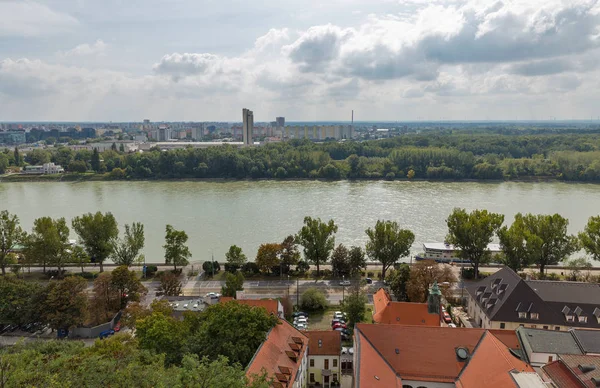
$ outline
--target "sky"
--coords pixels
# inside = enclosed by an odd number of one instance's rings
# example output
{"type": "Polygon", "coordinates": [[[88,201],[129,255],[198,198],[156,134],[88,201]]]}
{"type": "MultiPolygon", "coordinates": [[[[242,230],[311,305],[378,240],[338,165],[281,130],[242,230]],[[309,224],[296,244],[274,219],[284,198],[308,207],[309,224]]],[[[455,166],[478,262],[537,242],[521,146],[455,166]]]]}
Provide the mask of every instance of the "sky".
{"type": "Polygon", "coordinates": [[[285,116],[288,121],[349,120],[353,109],[355,120],[509,120],[596,119],[600,117],[600,0],[395,0],[167,0],[0,0],[0,121],[240,121],[243,107],[254,110],[255,121],[273,121],[276,116],[285,116]]]}

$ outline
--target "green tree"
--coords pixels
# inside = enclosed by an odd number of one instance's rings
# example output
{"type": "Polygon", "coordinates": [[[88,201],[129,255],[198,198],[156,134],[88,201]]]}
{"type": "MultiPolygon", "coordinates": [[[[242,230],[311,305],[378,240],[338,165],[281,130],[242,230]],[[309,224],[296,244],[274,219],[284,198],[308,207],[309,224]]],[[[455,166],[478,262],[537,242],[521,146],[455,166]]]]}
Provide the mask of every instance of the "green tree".
{"type": "Polygon", "coordinates": [[[339,244],[333,251],[331,255],[331,264],[332,270],[334,277],[348,276],[350,273],[349,252],[347,248],[343,244],[339,244]]]}
{"type": "Polygon", "coordinates": [[[4,210],[0,212],[0,266],[3,277],[6,273],[6,268],[10,263],[8,262],[9,254],[13,252],[17,245],[23,242],[25,235],[19,224],[18,216],[10,214],[8,211],[4,210]]]}
{"type": "Polygon", "coordinates": [[[224,286],[222,286],[222,295],[228,297],[236,297],[236,292],[243,290],[244,277],[242,273],[238,272],[234,274],[227,272],[226,275],[226,281],[224,286]]]}
{"type": "Polygon", "coordinates": [[[517,272],[527,267],[533,263],[534,257],[532,250],[536,247],[526,242],[526,232],[523,218],[520,213],[515,216],[514,221],[510,227],[504,226],[498,230],[498,235],[502,249],[501,262],[505,265],[517,272]]]}
{"type": "Polygon", "coordinates": [[[326,224],[319,218],[314,219],[310,217],[304,217],[304,225],[298,233],[296,237],[296,241],[303,246],[304,254],[307,261],[317,266],[317,276],[320,276],[320,265],[325,263],[329,260],[329,256],[335,245],[335,239],[334,235],[338,229],[333,220],[329,220],[326,224]]]}
{"type": "Polygon", "coordinates": [[[401,229],[396,221],[388,221],[378,220],[374,229],[370,228],[365,231],[369,239],[366,245],[366,252],[368,256],[382,263],[382,279],[385,279],[386,271],[397,262],[400,258],[408,256],[410,252],[410,248],[415,238],[414,234],[409,229],[401,229]]]}
{"type": "Polygon", "coordinates": [[[33,165],[41,165],[50,162],[50,154],[48,151],[41,149],[34,149],[27,152],[24,159],[28,164],[33,165]]]}
{"type": "Polygon", "coordinates": [[[593,267],[592,263],[585,258],[578,258],[576,259],[568,260],[566,263],[567,268],[570,269],[569,280],[574,281],[579,281],[583,270],[587,272],[583,278],[589,278],[590,271],[593,267]]]}
{"type": "Polygon", "coordinates": [[[269,273],[272,269],[280,264],[279,253],[280,255],[281,248],[280,244],[274,243],[266,243],[259,246],[255,260],[255,263],[261,271],[265,273],[269,273]]]}
{"type": "Polygon", "coordinates": [[[113,142],[111,146],[111,150],[116,152],[117,151],[117,147],[115,142],[113,142]]]}
{"type": "Polygon", "coordinates": [[[201,313],[202,325],[189,337],[188,344],[191,353],[206,356],[212,359],[216,359],[221,355],[227,357],[231,364],[248,365],[256,351],[265,339],[268,331],[278,323],[278,317],[270,314],[263,308],[256,308],[241,304],[234,301],[211,305],[201,313]]]}
{"type": "Polygon", "coordinates": [[[157,293],[167,296],[177,296],[181,295],[182,291],[182,284],[179,276],[172,272],[164,272],[160,277],[160,284],[157,293]]]}
{"type": "Polygon", "coordinates": [[[186,339],[189,334],[183,322],[179,321],[172,317],[161,312],[153,312],[150,316],[143,318],[136,322],[136,337],[139,342],[140,348],[149,350],[157,354],[165,354],[165,361],[167,365],[179,364],[183,356],[186,343],[186,339]]]}
{"type": "Polygon", "coordinates": [[[408,297],[407,288],[411,273],[409,264],[403,263],[397,269],[391,270],[388,276],[387,281],[389,285],[390,289],[398,301],[409,301],[408,297]]]}
{"type": "Polygon", "coordinates": [[[90,318],[95,325],[102,324],[110,320],[119,309],[120,307],[120,298],[118,290],[112,285],[112,274],[109,272],[99,273],[99,276],[94,280],[93,287],[93,291],[89,308],[90,318]]]}
{"type": "Polygon", "coordinates": [[[34,318],[41,307],[37,304],[37,299],[44,288],[37,283],[24,281],[19,279],[13,279],[9,277],[4,277],[0,279],[0,295],[3,295],[0,299],[0,322],[7,324],[16,324],[18,325],[38,321],[34,318]]]}
{"type": "Polygon", "coordinates": [[[235,245],[231,245],[226,255],[226,259],[228,264],[237,270],[243,266],[247,261],[246,255],[242,252],[242,248],[235,245]]]}
{"type": "Polygon", "coordinates": [[[82,273],[84,272],[84,265],[90,262],[90,258],[88,254],[87,254],[82,246],[76,245],[71,248],[71,257],[70,262],[73,263],[80,265],[82,273]]]}
{"type": "Polygon", "coordinates": [[[414,179],[415,175],[416,175],[414,170],[412,169],[410,169],[407,174],[407,179],[411,180],[414,179]]]}
{"type": "Polygon", "coordinates": [[[522,218],[522,228],[523,238],[527,247],[527,261],[538,265],[540,269],[540,274],[543,278],[547,265],[555,265],[566,259],[579,248],[577,238],[567,233],[568,220],[558,214],[550,215],[516,214],[515,219],[522,218]]]}
{"type": "MultiPolygon", "coordinates": [[[[448,283],[452,284],[457,282],[457,278],[449,265],[439,265],[431,260],[423,260],[415,263],[410,270],[410,276],[406,286],[407,294],[410,302],[419,303],[425,303],[429,295],[429,290],[435,281],[439,284],[448,283]]],[[[452,291],[451,287],[440,287],[443,296],[447,301],[452,295],[452,291]]]]}
{"type": "Polygon", "coordinates": [[[111,273],[111,284],[118,292],[119,302],[120,308],[124,308],[128,301],[139,301],[141,295],[147,293],[147,290],[141,283],[135,272],[136,271],[129,270],[127,266],[123,265],[114,269],[111,273]]]}
{"type": "Polygon", "coordinates": [[[185,231],[179,231],[174,229],[171,225],[166,225],[166,235],[165,239],[166,243],[163,247],[165,250],[165,264],[174,264],[174,269],[177,270],[177,266],[185,266],[189,263],[188,259],[192,256],[186,244],[188,237],[185,231]]]}
{"type": "Polygon", "coordinates": [[[349,265],[350,277],[354,278],[356,277],[360,277],[361,271],[366,269],[367,264],[364,250],[360,247],[356,246],[351,246],[348,257],[349,265]]]}
{"type": "Polygon", "coordinates": [[[358,286],[354,286],[346,297],[342,304],[342,309],[347,315],[349,323],[352,328],[355,324],[363,321],[366,310],[366,306],[368,299],[364,292],[362,292],[358,286]]]}
{"type": "Polygon", "coordinates": [[[119,147],[119,152],[124,153],[125,151],[124,145],[122,142],[119,147]]]}
{"type": "Polygon", "coordinates": [[[593,260],[600,261],[600,216],[593,216],[589,218],[589,219],[584,229],[584,231],[579,233],[579,239],[583,248],[587,254],[591,256],[593,260]]]}
{"type": "Polygon", "coordinates": [[[46,265],[57,267],[59,276],[62,277],[62,272],[65,265],[71,262],[72,258],[69,239],[69,229],[64,218],[57,219],[55,220],[49,217],[42,217],[35,220],[31,235],[27,238],[27,245],[26,254],[32,256],[32,259],[39,263],[43,264],[43,270],[45,273],[46,265]]]}
{"type": "Polygon", "coordinates": [[[118,265],[124,265],[128,267],[138,262],[139,254],[143,248],[145,243],[144,228],[144,224],[134,222],[131,226],[126,223],[124,237],[122,240],[115,242],[112,257],[113,262],[118,265]]]}
{"type": "Polygon", "coordinates": [[[91,158],[91,162],[90,162],[92,170],[95,172],[99,172],[101,168],[101,162],[100,155],[97,148],[94,148],[92,154],[91,158]]]}
{"type": "Polygon", "coordinates": [[[479,266],[490,261],[491,255],[488,245],[500,228],[504,220],[504,216],[500,214],[488,212],[487,210],[475,210],[468,214],[465,209],[455,208],[449,216],[447,220],[448,232],[446,239],[450,244],[454,244],[455,248],[459,249],[458,255],[464,260],[469,260],[474,270],[476,280],[478,277],[479,266]]]}
{"type": "Polygon", "coordinates": [[[15,146],[14,153],[13,152],[14,161],[14,165],[18,167],[23,165],[23,161],[19,151],[18,147],[15,146]]]}
{"type": "Polygon", "coordinates": [[[223,356],[218,356],[213,362],[207,357],[200,358],[196,355],[186,355],[183,359],[179,381],[182,387],[207,388],[267,388],[271,386],[267,381],[266,376],[255,376],[251,380],[246,376],[243,368],[238,364],[230,365],[228,358],[223,356]]]}
{"type": "Polygon", "coordinates": [[[43,302],[39,305],[43,315],[52,329],[69,329],[84,324],[88,316],[88,297],[86,293],[87,283],[82,277],[68,277],[62,280],[50,282],[46,290],[43,302]]]}
{"type": "Polygon", "coordinates": [[[300,304],[301,308],[306,310],[313,311],[321,311],[326,309],[329,305],[327,300],[325,294],[318,289],[313,287],[311,287],[302,293],[300,300],[300,304]]]}
{"type": "Polygon", "coordinates": [[[80,173],[84,173],[88,170],[86,162],[81,160],[73,160],[67,165],[67,169],[69,172],[80,173]]]}
{"type": "Polygon", "coordinates": [[[78,235],[84,247],[92,262],[100,264],[100,272],[103,272],[103,262],[112,254],[114,247],[114,242],[118,235],[118,229],[117,222],[114,217],[110,212],[103,214],[99,211],[94,214],[90,213],[77,217],[72,220],[72,226],[78,235]]]}
{"type": "Polygon", "coordinates": [[[4,174],[5,173],[9,166],[9,160],[8,156],[2,153],[0,153],[0,174],[4,174]]]}
{"type": "Polygon", "coordinates": [[[297,265],[300,259],[300,253],[297,246],[294,235],[288,235],[283,241],[280,245],[280,252],[279,256],[281,261],[282,268],[282,272],[285,274],[289,273],[289,271],[292,265],[297,265]]]}

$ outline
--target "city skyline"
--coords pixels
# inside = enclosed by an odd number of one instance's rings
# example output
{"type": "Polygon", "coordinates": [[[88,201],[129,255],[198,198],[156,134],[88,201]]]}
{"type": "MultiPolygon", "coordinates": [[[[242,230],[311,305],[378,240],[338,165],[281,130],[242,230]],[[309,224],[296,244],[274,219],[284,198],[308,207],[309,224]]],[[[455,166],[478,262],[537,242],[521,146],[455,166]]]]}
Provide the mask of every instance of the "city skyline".
{"type": "Polygon", "coordinates": [[[600,4],[597,0],[496,2],[476,0],[331,1],[238,3],[228,1],[200,4],[187,0],[174,4],[150,0],[142,8],[113,1],[65,3],[56,0],[20,1],[0,1],[0,13],[9,16],[0,27],[0,121],[128,122],[151,116],[153,121],[238,121],[240,107],[251,106],[259,123],[282,115],[292,121],[349,121],[351,109],[355,109],[355,121],[399,121],[564,120],[596,118],[600,73],[600,4]]]}

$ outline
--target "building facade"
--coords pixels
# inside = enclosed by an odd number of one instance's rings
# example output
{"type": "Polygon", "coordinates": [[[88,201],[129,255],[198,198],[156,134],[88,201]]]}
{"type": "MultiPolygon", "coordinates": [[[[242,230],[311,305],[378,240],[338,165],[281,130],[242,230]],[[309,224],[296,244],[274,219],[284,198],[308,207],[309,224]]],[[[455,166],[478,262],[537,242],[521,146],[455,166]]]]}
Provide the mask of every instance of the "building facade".
{"type": "Polygon", "coordinates": [[[244,108],[242,114],[243,112],[243,125],[242,132],[243,142],[245,146],[253,145],[253,131],[254,125],[253,116],[253,112],[248,109],[244,108]]]}
{"type": "Polygon", "coordinates": [[[339,332],[335,331],[307,331],[305,334],[309,337],[308,362],[308,386],[312,387],[317,385],[324,388],[328,388],[334,386],[341,381],[341,336],[339,332]]]}

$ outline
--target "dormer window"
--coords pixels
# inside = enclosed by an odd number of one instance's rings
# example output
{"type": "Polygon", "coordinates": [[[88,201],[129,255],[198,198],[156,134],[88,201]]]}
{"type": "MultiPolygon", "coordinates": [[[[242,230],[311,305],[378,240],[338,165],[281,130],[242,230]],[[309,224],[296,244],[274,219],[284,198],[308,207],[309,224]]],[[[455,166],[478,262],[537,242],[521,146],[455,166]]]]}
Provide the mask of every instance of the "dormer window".
{"type": "Polygon", "coordinates": [[[522,319],[526,319],[527,317],[527,313],[525,312],[519,312],[518,315],[519,313],[519,318],[522,319]]]}
{"type": "Polygon", "coordinates": [[[530,319],[534,320],[538,320],[539,318],[539,314],[537,313],[530,313],[530,319]]]}
{"type": "Polygon", "coordinates": [[[574,315],[568,314],[566,316],[566,321],[569,322],[574,322],[574,315]]]}
{"type": "Polygon", "coordinates": [[[580,316],[578,317],[579,319],[579,323],[587,323],[587,316],[580,316]]]}

